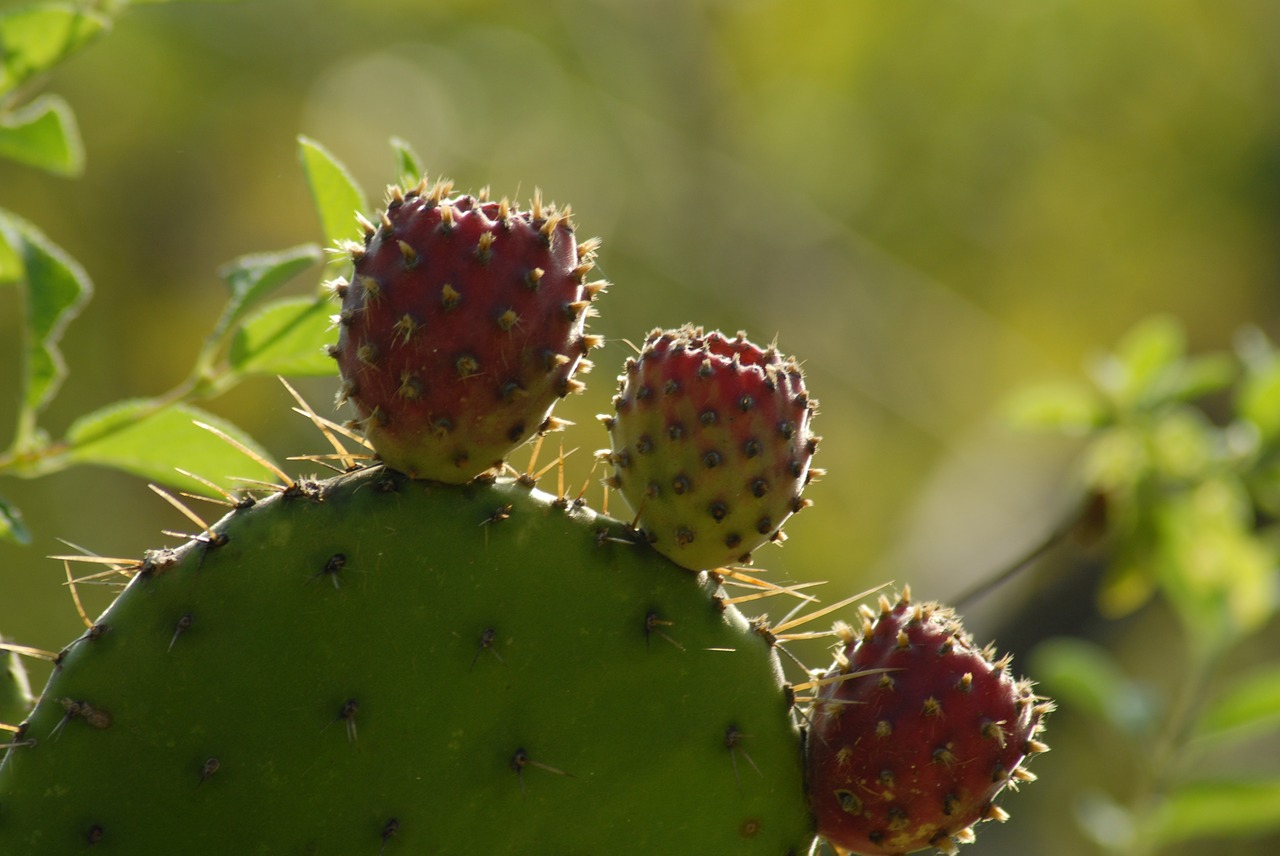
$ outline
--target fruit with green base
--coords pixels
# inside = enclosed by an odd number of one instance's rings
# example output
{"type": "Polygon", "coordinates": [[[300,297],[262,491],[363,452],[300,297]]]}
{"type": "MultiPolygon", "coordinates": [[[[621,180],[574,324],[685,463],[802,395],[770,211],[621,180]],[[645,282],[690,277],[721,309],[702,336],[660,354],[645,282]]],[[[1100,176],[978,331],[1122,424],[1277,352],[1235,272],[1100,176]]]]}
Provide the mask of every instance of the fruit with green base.
{"type": "Polygon", "coordinates": [[[378,226],[362,220],[366,239],[347,247],[354,264],[352,277],[333,282],[334,292],[341,300],[338,344],[331,348],[343,378],[339,402],[352,402],[359,415],[357,422],[387,464],[413,477],[461,484],[483,472],[496,470],[510,450],[535,434],[559,427],[550,412],[556,401],[584,386],[575,376],[590,369],[585,356],[601,339],[584,332],[592,301],[606,285],[603,281],[587,282],[599,241],[577,242],[569,212],[534,200],[528,211],[473,195],[449,196],[450,182],[425,183],[410,189],[393,188],[378,226]]]}
{"type": "Polygon", "coordinates": [[[615,414],[601,417],[610,433],[612,449],[605,454],[614,469],[611,479],[635,512],[638,525],[657,550],[685,568],[706,569],[751,561],[752,550],[771,540],[781,540],[784,520],[810,504],[800,493],[818,472],[810,467],[819,439],[810,432],[816,404],[808,395],[798,363],[772,348],[759,348],[740,334],[733,338],[687,325],[676,330],[650,332],[638,357],[628,360],[614,403],[615,414]]]}

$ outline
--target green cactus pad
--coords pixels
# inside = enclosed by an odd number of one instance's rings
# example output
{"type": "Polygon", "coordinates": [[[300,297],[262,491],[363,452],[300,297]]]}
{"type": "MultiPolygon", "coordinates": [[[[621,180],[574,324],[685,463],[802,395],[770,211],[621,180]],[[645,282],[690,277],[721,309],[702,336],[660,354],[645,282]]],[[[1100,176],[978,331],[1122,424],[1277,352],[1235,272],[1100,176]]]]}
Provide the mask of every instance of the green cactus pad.
{"type": "Polygon", "coordinates": [[[48,685],[25,734],[37,744],[9,750],[0,769],[0,853],[229,854],[554,854],[558,856],[682,854],[799,854],[812,840],[800,749],[776,655],[735,609],[716,601],[714,580],[679,569],[642,544],[620,523],[513,482],[456,487],[413,481],[374,467],[324,483],[304,483],[226,516],[206,538],[151,558],[99,621],[109,629],[72,646],[48,685]]]}

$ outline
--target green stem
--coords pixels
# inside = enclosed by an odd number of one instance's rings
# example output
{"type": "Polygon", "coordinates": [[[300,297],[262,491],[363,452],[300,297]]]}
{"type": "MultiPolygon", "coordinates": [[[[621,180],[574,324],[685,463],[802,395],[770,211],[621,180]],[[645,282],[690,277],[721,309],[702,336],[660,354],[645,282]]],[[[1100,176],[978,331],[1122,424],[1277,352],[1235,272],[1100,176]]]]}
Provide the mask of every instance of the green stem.
{"type": "Polygon", "coordinates": [[[1061,523],[1040,542],[1010,565],[989,578],[980,581],[958,595],[950,599],[949,603],[958,610],[966,609],[975,602],[1031,567],[1054,548],[1063,542],[1080,527],[1092,508],[1094,499],[1091,495],[1086,497],[1074,507],[1061,523]]]}
{"type": "Polygon", "coordinates": [[[1150,828],[1159,810],[1160,804],[1174,777],[1174,769],[1188,741],[1188,737],[1203,701],[1206,697],[1212,676],[1221,657],[1221,652],[1216,649],[1211,651],[1191,652],[1189,668],[1158,734],[1146,756],[1149,760],[1142,768],[1130,802],[1135,834],[1125,851],[1129,856],[1150,856],[1158,851],[1157,838],[1150,828]]]}
{"type": "MultiPolygon", "coordinates": [[[[18,433],[10,449],[0,456],[0,475],[13,475],[26,478],[33,478],[58,472],[67,468],[67,456],[75,449],[74,445],[63,441],[43,444],[36,442],[39,432],[35,422],[35,414],[24,414],[19,423],[18,433]]],[[[185,404],[216,397],[226,391],[239,380],[239,376],[225,370],[203,369],[197,363],[197,368],[184,380],[166,392],[151,399],[149,405],[138,418],[143,419],[176,404],[185,404]]]]}

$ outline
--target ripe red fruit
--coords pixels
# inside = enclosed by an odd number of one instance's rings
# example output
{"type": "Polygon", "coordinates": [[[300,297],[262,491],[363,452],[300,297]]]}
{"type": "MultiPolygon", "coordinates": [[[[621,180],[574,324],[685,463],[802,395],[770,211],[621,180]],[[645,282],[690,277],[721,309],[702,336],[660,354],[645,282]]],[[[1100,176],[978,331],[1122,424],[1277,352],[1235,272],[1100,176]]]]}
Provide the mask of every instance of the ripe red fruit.
{"type": "Polygon", "coordinates": [[[598,241],[576,242],[569,214],[534,199],[531,212],[469,195],[445,198],[452,185],[438,182],[429,188],[424,182],[409,191],[393,188],[379,227],[365,222],[365,242],[348,246],[355,266],[351,281],[338,280],[334,290],[342,299],[339,342],[332,350],[344,380],[338,403],[350,400],[359,412],[358,424],[386,464],[413,477],[460,483],[501,465],[505,455],[532,435],[556,427],[549,413],[557,399],[582,388],[574,373],[590,368],[584,357],[600,340],[583,332],[591,301],[606,283],[586,283],[598,241]]]}
{"type": "Polygon", "coordinates": [[[862,634],[838,626],[843,644],[815,702],[807,744],[807,784],[819,832],[838,852],[893,856],[933,847],[950,854],[973,837],[973,824],[985,819],[1005,820],[1009,816],[992,801],[1002,789],[1035,778],[1021,765],[1028,756],[1048,750],[1037,738],[1052,704],[1034,694],[1029,681],[1013,679],[1008,669],[1009,657],[993,660],[991,648],[978,650],[951,610],[935,603],[913,604],[906,593],[894,606],[882,597],[879,614],[864,606],[862,634]]]}
{"type": "Polygon", "coordinates": [[[733,339],[686,325],[678,330],[650,332],[638,358],[629,359],[614,403],[615,415],[601,417],[611,434],[612,450],[603,454],[615,469],[610,480],[637,514],[638,524],[655,548],[678,564],[691,569],[711,569],[735,562],[749,562],[751,551],[769,540],[781,540],[781,525],[792,514],[810,503],[801,497],[802,488],[819,472],[809,467],[819,439],[809,431],[816,404],[808,397],[799,365],[773,348],[761,349],[739,334],[733,339]]]}

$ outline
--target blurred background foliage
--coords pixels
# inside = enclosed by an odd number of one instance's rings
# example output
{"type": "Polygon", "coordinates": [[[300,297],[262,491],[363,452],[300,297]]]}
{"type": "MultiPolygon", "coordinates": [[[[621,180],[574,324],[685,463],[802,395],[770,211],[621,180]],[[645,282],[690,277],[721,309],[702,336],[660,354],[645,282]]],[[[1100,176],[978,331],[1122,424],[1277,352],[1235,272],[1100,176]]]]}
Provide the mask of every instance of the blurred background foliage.
{"type": "MultiPolygon", "coordinates": [[[[1187,353],[1230,351],[1242,327],[1276,338],[1280,289],[1280,4],[1242,0],[847,2],[807,0],[440,0],[247,0],[235,3],[97,4],[114,18],[113,32],[36,83],[74,109],[83,139],[83,174],[61,177],[0,159],[0,205],[33,223],[89,271],[97,292],[62,342],[70,376],[41,423],[57,436],[78,416],[122,398],[156,395],[183,381],[227,299],[215,270],[232,257],[323,240],[296,151],[299,132],[322,142],[372,195],[398,175],[387,140],[397,135],[461,187],[528,199],[534,188],[573,206],[581,233],[604,237],[600,269],[613,282],[592,328],[608,337],[587,392],[557,412],[579,424],[565,435],[567,484],[600,504],[590,453],[608,442],[592,415],[607,410],[616,368],[649,328],[691,321],[771,341],[804,359],[810,387],[821,400],[819,464],[831,474],[808,493],[818,504],[788,525],[789,542],[757,557],[778,579],[831,580],[831,599],[884,581],[909,582],[918,597],[957,600],[1071,521],[1088,488],[1105,491],[1142,480],[1098,451],[1100,418],[1079,390],[1051,400],[1080,418],[1047,420],[1075,431],[1038,435],[1009,427],[1007,400],[1025,384],[1071,380],[1143,319],[1165,317],[1142,336],[1166,368],[1187,353]]],[[[1275,668],[1274,549],[1250,554],[1259,618],[1224,642],[1194,633],[1197,600],[1118,594],[1107,544],[1076,528],[1012,581],[961,604],[976,637],[997,640],[1065,702],[1047,734],[1055,750],[1034,765],[1044,781],[1005,801],[1015,821],[980,833],[982,853],[1136,853],[1135,817],[1164,813],[1168,853],[1201,852],[1208,834],[1215,853],[1271,853],[1279,846],[1278,681],[1246,682],[1275,668]],[[1159,801],[1160,778],[1187,758],[1232,779],[1177,800],[1159,801]],[[1210,697],[1238,707],[1206,705],[1221,727],[1197,735],[1192,724],[1210,697]]],[[[136,556],[183,522],[137,478],[81,466],[36,480],[5,479],[4,496],[24,511],[34,544],[0,543],[0,631],[54,651],[83,629],[60,582],[62,537],[109,556],[136,556]]],[[[275,380],[255,379],[201,405],[248,431],[278,458],[327,450],[275,380]]],[[[1173,422],[1174,470],[1216,441],[1186,422],[1227,423],[1250,414],[1212,381],[1202,410],[1173,422]]],[[[1161,505],[1166,532],[1193,532],[1196,510],[1240,501],[1233,487],[1210,478],[1208,494],[1161,505]]],[[[20,339],[21,292],[0,288],[0,344],[20,339]]],[[[332,415],[333,379],[295,382],[322,415],[332,415]]],[[[0,389],[20,388],[17,346],[0,351],[0,389]]],[[[1225,536],[1252,538],[1252,506],[1245,500],[1225,536]]],[[[16,394],[0,397],[0,427],[16,421],[16,394]]],[[[110,593],[84,591],[91,614],[110,593]]],[[[816,665],[827,657],[820,644],[801,653],[816,665]]]]}

